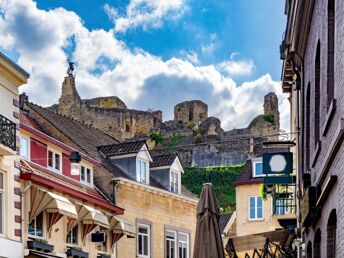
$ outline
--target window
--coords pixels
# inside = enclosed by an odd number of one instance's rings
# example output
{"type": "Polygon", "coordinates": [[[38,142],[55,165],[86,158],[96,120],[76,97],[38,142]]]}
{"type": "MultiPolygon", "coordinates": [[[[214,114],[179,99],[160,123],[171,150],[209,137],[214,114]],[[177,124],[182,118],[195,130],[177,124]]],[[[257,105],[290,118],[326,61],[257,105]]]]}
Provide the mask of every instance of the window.
{"type": "Polygon", "coordinates": [[[334,97],[334,67],[335,41],[334,43],[335,35],[335,0],[328,0],[328,42],[327,46],[328,48],[327,69],[327,107],[328,109],[334,97]]]}
{"type": "Polygon", "coordinates": [[[107,235],[105,231],[104,234],[104,242],[101,242],[97,243],[97,250],[103,252],[107,252],[107,235]]]}
{"type": "Polygon", "coordinates": [[[147,165],[145,161],[139,160],[137,160],[137,181],[143,183],[148,183],[147,169],[147,165]]]}
{"type": "Polygon", "coordinates": [[[179,233],[178,236],[178,251],[179,257],[177,258],[188,258],[189,256],[189,235],[185,233],[179,233]]]}
{"type": "Polygon", "coordinates": [[[252,220],[258,220],[263,218],[263,202],[261,197],[257,196],[252,196],[254,197],[249,197],[249,219],[252,220]]]}
{"type": "Polygon", "coordinates": [[[315,234],[313,248],[313,258],[320,258],[321,256],[321,233],[320,229],[317,229],[316,233],[315,234]]]}
{"type": "Polygon", "coordinates": [[[150,226],[148,225],[143,224],[139,224],[138,227],[137,247],[137,254],[139,258],[146,258],[150,257],[150,226]]]}
{"type": "Polygon", "coordinates": [[[275,205],[275,209],[274,214],[281,215],[287,214],[287,200],[278,199],[274,201],[276,202],[275,205]]]}
{"type": "Polygon", "coordinates": [[[253,177],[259,177],[264,176],[263,172],[263,168],[262,159],[260,158],[258,159],[254,159],[252,160],[253,172],[253,177]]]}
{"type": "Polygon", "coordinates": [[[177,172],[171,171],[170,172],[170,191],[175,193],[179,193],[179,176],[177,172]]]}
{"type": "Polygon", "coordinates": [[[58,153],[54,151],[50,150],[48,150],[48,167],[56,171],[60,172],[61,170],[61,154],[58,153]]]}
{"type": "Polygon", "coordinates": [[[68,232],[66,239],[66,243],[74,245],[78,245],[78,227],[79,229],[78,225],[76,226],[68,232]]]}
{"type": "Polygon", "coordinates": [[[20,153],[21,157],[28,159],[29,159],[29,139],[25,137],[20,137],[20,153]]]}
{"type": "Polygon", "coordinates": [[[166,233],[166,258],[176,258],[176,233],[175,231],[167,230],[166,233]]]}
{"type": "Polygon", "coordinates": [[[93,184],[92,179],[93,175],[92,174],[92,169],[86,167],[82,165],[81,166],[80,179],[83,183],[92,185],[93,184]]]}
{"type": "Polygon", "coordinates": [[[314,149],[318,143],[319,139],[320,125],[319,119],[321,118],[319,117],[320,111],[320,86],[321,78],[320,74],[321,62],[321,51],[320,40],[317,45],[316,55],[315,64],[315,78],[314,99],[314,149]]]}
{"type": "Polygon", "coordinates": [[[327,227],[327,257],[330,258],[335,258],[336,256],[336,242],[337,235],[336,237],[337,229],[337,220],[336,211],[335,209],[331,211],[328,222],[327,227]]]}
{"type": "Polygon", "coordinates": [[[41,212],[37,217],[33,219],[29,225],[29,235],[37,237],[43,237],[43,212],[41,212]]]}
{"type": "Polygon", "coordinates": [[[0,172],[0,234],[1,236],[4,232],[4,200],[5,200],[4,195],[4,174],[0,172]]]}

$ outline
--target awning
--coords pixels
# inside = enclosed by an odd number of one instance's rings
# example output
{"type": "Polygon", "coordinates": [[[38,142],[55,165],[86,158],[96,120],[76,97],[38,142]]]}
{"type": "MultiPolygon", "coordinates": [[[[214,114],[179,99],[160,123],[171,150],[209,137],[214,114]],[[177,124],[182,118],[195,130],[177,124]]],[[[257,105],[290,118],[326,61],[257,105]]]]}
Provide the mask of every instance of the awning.
{"type": "Polygon", "coordinates": [[[112,232],[112,242],[113,244],[119,240],[119,239],[125,235],[128,237],[126,238],[134,238],[136,237],[136,233],[135,226],[120,218],[116,216],[112,216],[110,220],[110,228],[112,232]]]}
{"type": "Polygon", "coordinates": [[[235,250],[237,253],[242,252],[244,252],[256,249],[262,249],[264,246],[267,237],[270,241],[277,243],[284,243],[287,241],[289,234],[287,229],[281,229],[283,230],[278,230],[265,232],[261,233],[248,235],[237,237],[231,238],[232,241],[234,245],[235,250]]]}
{"type": "Polygon", "coordinates": [[[30,222],[38,215],[45,210],[49,213],[53,214],[54,213],[60,214],[61,216],[64,215],[72,219],[77,219],[77,214],[75,206],[66,198],[62,196],[45,190],[34,186],[31,190],[31,209],[29,219],[30,222]]]}

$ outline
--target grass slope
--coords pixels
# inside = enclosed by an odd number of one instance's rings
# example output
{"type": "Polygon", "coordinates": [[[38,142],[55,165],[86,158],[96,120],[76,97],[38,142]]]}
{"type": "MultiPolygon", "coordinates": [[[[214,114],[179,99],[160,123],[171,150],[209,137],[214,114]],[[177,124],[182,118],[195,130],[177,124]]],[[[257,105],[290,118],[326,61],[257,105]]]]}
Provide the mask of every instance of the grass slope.
{"type": "Polygon", "coordinates": [[[225,212],[235,211],[235,182],[237,177],[245,164],[236,165],[236,166],[224,167],[194,167],[184,168],[184,173],[182,176],[182,181],[183,185],[193,193],[199,196],[201,192],[203,183],[212,183],[215,192],[220,204],[221,210],[225,212]]]}

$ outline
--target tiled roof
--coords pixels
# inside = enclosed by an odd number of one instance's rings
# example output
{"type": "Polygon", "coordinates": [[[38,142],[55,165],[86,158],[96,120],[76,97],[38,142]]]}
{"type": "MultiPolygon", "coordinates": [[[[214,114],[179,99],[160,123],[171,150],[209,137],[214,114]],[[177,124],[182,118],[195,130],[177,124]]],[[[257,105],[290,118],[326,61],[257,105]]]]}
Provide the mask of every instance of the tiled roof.
{"type": "Polygon", "coordinates": [[[220,214],[220,218],[219,222],[220,232],[223,233],[228,233],[223,231],[225,230],[225,229],[228,223],[231,218],[231,215],[232,217],[233,213],[222,213],[224,214],[220,214]]]}
{"type": "Polygon", "coordinates": [[[138,153],[141,149],[144,144],[146,144],[147,143],[143,140],[141,141],[137,141],[129,142],[119,143],[108,145],[99,146],[98,149],[101,153],[107,156],[118,155],[129,154],[134,153],[138,153]]]}
{"type": "Polygon", "coordinates": [[[41,116],[77,145],[86,153],[95,159],[100,160],[101,156],[97,150],[97,146],[101,145],[105,145],[118,143],[118,141],[109,135],[102,131],[86,124],[76,120],[60,114],[48,109],[31,103],[27,103],[28,107],[41,116]]]}
{"type": "Polygon", "coordinates": [[[182,195],[189,198],[193,199],[197,199],[199,198],[190,191],[182,185],[181,188],[181,195],[182,195]]]}
{"type": "MultiPolygon", "coordinates": [[[[252,174],[252,162],[250,158],[249,160],[247,160],[244,166],[244,167],[237,178],[236,183],[236,185],[249,184],[259,184],[263,182],[263,178],[261,177],[253,177],[252,174]]],[[[286,152],[290,150],[287,148],[260,148],[260,149],[256,151],[257,158],[258,157],[262,157],[263,153],[271,153],[286,152]]]]}
{"type": "Polygon", "coordinates": [[[155,167],[170,166],[172,165],[177,156],[175,153],[172,153],[168,154],[164,154],[152,156],[152,158],[153,162],[150,165],[151,168],[155,167]]]}
{"type": "Polygon", "coordinates": [[[44,133],[45,133],[44,129],[32,118],[27,114],[25,114],[25,113],[21,111],[20,114],[20,123],[33,128],[44,133]]]}

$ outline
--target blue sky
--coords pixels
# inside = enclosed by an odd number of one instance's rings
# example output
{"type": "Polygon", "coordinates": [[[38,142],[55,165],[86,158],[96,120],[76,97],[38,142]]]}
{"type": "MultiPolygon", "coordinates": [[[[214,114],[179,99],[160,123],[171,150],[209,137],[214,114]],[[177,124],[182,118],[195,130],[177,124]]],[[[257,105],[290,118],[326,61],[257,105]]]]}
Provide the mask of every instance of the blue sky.
{"type": "Polygon", "coordinates": [[[189,99],[200,99],[208,103],[210,114],[221,118],[223,125],[226,129],[246,126],[253,117],[262,112],[263,96],[270,91],[275,91],[280,97],[282,126],[287,127],[287,111],[286,96],[281,95],[279,83],[281,68],[279,57],[279,46],[285,26],[284,5],[283,0],[157,0],[57,0],[53,1],[49,0],[0,0],[0,49],[31,73],[30,83],[24,88],[37,103],[44,105],[49,105],[57,102],[66,66],[65,59],[72,58],[76,63],[77,87],[81,96],[86,98],[108,95],[116,95],[123,99],[130,108],[146,109],[150,108],[163,110],[165,119],[172,119],[173,104],[189,99]],[[43,89],[50,93],[43,99],[39,92],[43,89]]]}

